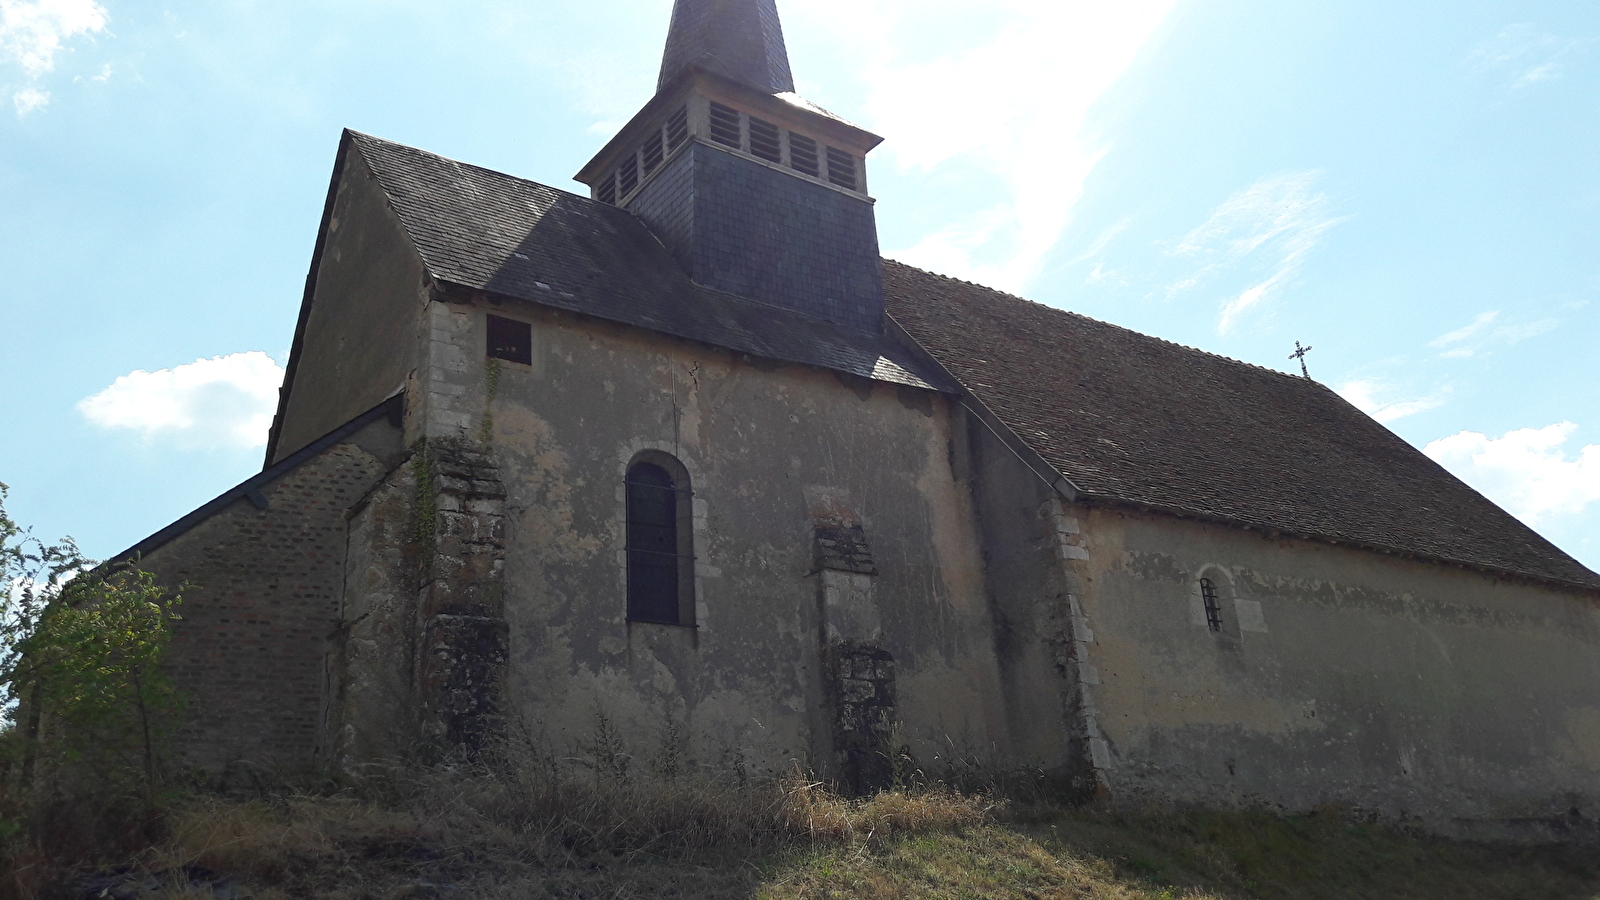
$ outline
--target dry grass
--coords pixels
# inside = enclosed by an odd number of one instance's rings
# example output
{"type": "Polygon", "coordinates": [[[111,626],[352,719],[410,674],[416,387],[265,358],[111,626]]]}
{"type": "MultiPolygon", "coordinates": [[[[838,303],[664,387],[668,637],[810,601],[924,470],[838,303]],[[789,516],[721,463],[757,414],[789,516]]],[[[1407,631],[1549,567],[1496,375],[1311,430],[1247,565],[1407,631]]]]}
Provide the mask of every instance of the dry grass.
{"type": "Polygon", "coordinates": [[[1163,900],[1239,900],[1243,898],[1540,898],[1582,900],[1600,899],[1600,856],[1592,846],[1514,847],[1449,842],[1350,820],[1334,812],[1298,817],[1194,811],[1134,813],[1041,806],[1009,807],[991,798],[931,786],[849,801],[800,776],[755,784],[610,772],[505,760],[493,768],[393,772],[331,796],[293,795],[248,800],[197,795],[168,812],[165,839],[133,860],[136,880],[147,880],[154,898],[214,898],[219,883],[234,897],[393,900],[404,897],[517,898],[704,898],[708,900],[908,900],[912,898],[1163,900]]]}
{"type": "MultiPolygon", "coordinates": [[[[140,869],[152,873],[216,873],[259,897],[389,898],[417,892],[469,890],[472,897],[752,897],[763,876],[757,860],[798,859],[821,848],[876,853],[905,836],[977,826],[992,820],[999,806],[989,798],[946,791],[886,792],[865,800],[846,800],[799,776],[760,784],[725,785],[709,780],[646,778],[602,779],[550,772],[486,769],[408,773],[408,790],[387,796],[294,796],[243,801],[199,796],[171,812],[169,838],[140,858],[140,869]]],[[[191,886],[172,883],[168,896],[190,896],[191,886]]]]}
{"type": "Polygon", "coordinates": [[[791,867],[775,872],[749,896],[763,900],[923,900],[927,898],[983,898],[987,900],[1177,900],[1210,900],[1220,896],[1201,889],[1177,889],[1154,885],[1120,874],[1112,861],[1046,846],[1012,829],[991,825],[951,832],[933,832],[899,839],[878,853],[835,849],[815,853],[791,867]]]}

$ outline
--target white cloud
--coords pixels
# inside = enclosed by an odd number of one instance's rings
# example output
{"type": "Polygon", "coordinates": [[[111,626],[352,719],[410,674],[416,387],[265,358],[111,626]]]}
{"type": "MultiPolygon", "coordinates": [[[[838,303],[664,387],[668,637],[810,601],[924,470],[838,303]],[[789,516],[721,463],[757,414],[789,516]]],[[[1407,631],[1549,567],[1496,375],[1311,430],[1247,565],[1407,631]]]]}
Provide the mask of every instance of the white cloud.
{"type": "Polygon", "coordinates": [[[1499,311],[1489,311],[1481,314],[1467,325],[1449,332],[1429,342],[1430,347],[1440,349],[1464,341],[1481,333],[1499,317],[1499,311]]]}
{"type": "Polygon", "coordinates": [[[1531,526],[1553,514],[1580,514],[1589,504],[1600,500],[1600,444],[1585,445],[1570,457],[1563,446],[1578,428],[1573,422],[1563,422],[1543,427],[1513,430],[1496,439],[1481,433],[1465,431],[1428,443],[1423,452],[1531,526]]]}
{"type": "Polygon", "coordinates": [[[1545,319],[1532,322],[1495,324],[1500,321],[1501,311],[1489,311],[1479,315],[1469,324],[1440,336],[1429,342],[1428,346],[1442,351],[1441,356],[1452,358],[1465,358],[1475,356],[1494,344],[1514,344],[1549,331],[1559,324],[1556,319],[1545,319]]]}
{"type": "Polygon", "coordinates": [[[126,429],[140,432],[145,439],[168,438],[188,448],[257,447],[265,445],[284,371],[265,352],[251,351],[212,358],[153,372],[138,370],[117,378],[113,384],[76,404],[78,409],[91,423],[106,429],[126,429]]]}
{"type": "Polygon", "coordinates": [[[45,107],[50,102],[50,94],[33,88],[24,88],[13,95],[13,103],[18,116],[23,117],[34,111],[45,107]]]}
{"type": "Polygon", "coordinates": [[[1442,394],[1414,399],[1379,399],[1383,395],[1391,393],[1391,389],[1382,382],[1372,379],[1349,381],[1335,390],[1351,404],[1381,423],[1387,423],[1441,406],[1446,399],[1442,394]]]}
{"type": "Polygon", "coordinates": [[[92,0],[0,0],[0,62],[19,64],[30,79],[36,79],[52,69],[56,55],[72,37],[104,31],[108,21],[107,10],[92,0]]]}
{"type": "Polygon", "coordinates": [[[865,114],[874,130],[891,137],[875,157],[905,168],[926,171],[965,165],[1000,181],[1006,199],[965,221],[936,227],[910,247],[889,248],[889,256],[1008,290],[1022,291],[1039,272],[1070,220],[1085,180],[1107,149],[1086,127],[1092,106],[1125,72],[1171,10],[1175,0],[1124,0],[1115,4],[1085,0],[1002,0],[982,6],[981,16],[966,4],[905,0],[816,0],[790,13],[826,21],[829,32],[839,33],[838,22],[849,21],[850,58],[864,61],[859,76],[868,91],[865,114]],[[922,40],[930,20],[965,24],[966,43],[930,61],[922,40]]]}
{"type": "Polygon", "coordinates": [[[1530,23],[1518,23],[1506,27],[1493,37],[1478,45],[1468,56],[1468,62],[1478,69],[1500,76],[1508,89],[1513,91],[1559,77],[1562,73],[1563,58],[1583,48],[1589,41],[1563,38],[1541,31],[1530,23]]]}
{"type": "Polygon", "coordinates": [[[1224,334],[1233,330],[1242,315],[1280,293],[1298,274],[1305,260],[1327,231],[1345,219],[1331,215],[1328,197],[1314,189],[1319,172],[1307,171],[1266,177],[1229,197],[1211,213],[1207,220],[1179,241],[1172,255],[1200,262],[1199,269],[1169,287],[1169,297],[1215,281],[1242,283],[1246,285],[1223,302],[1217,330],[1224,334]]]}

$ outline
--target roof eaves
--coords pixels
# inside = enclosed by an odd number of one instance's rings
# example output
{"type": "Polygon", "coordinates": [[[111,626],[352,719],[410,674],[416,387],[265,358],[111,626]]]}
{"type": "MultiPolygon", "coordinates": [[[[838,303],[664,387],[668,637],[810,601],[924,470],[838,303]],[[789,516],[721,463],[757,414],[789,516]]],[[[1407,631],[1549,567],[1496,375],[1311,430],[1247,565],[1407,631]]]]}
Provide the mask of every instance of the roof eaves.
{"type": "Polygon", "coordinates": [[[1549,577],[1382,544],[1301,531],[1280,525],[1273,525],[1216,514],[1137,501],[1104,494],[1082,493],[1075,500],[1085,505],[1123,508],[1151,514],[1240,528],[1275,538],[1284,537],[1332,546],[1344,547],[1427,563],[1445,565],[1495,577],[1569,591],[1574,590],[1600,598],[1600,573],[1588,582],[1549,577]]]}
{"type": "Polygon", "coordinates": [[[186,533],[239,499],[249,498],[251,494],[385,415],[397,426],[404,407],[404,391],[397,393],[273,465],[229,489],[210,501],[120,553],[110,557],[96,569],[101,570],[138,559],[149,554],[186,533]]]}
{"type": "MultiPolygon", "coordinates": [[[[819,359],[773,351],[761,351],[733,346],[710,339],[688,327],[677,327],[669,323],[649,324],[580,307],[578,294],[556,294],[574,299],[573,304],[560,304],[525,295],[507,293],[460,282],[442,277],[438,280],[439,292],[436,299],[446,302],[473,302],[482,298],[494,303],[510,302],[523,303],[564,314],[684,340],[739,356],[818,368],[900,385],[905,382],[846,369],[819,359]]],[[[949,394],[963,393],[960,383],[935,362],[928,367],[932,371],[904,368],[894,359],[888,360],[921,383],[907,385],[949,394]]],[[[694,285],[697,290],[734,298],[744,305],[767,306],[779,313],[790,313],[787,309],[701,285],[694,285]]],[[[913,353],[917,363],[927,363],[922,352],[913,353]]],[[[910,350],[902,342],[896,341],[896,346],[910,350]]],[[[887,359],[880,352],[879,359],[887,359]]]]}

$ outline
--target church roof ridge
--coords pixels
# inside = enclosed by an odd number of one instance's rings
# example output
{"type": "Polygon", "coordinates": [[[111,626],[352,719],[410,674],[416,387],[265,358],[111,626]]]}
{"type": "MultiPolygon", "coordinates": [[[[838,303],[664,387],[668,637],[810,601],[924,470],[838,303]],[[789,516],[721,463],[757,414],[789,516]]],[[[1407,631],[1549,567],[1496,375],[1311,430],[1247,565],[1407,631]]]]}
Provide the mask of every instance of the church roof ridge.
{"type": "Polygon", "coordinates": [[[1096,325],[1119,330],[1137,338],[1160,343],[1168,346],[1259,371],[1316,385],[1336,394],[1331,388],[1321,382],[1288,372],[1174,341],[1080,313],[977,282],[936,272],[884,256],[884,262],[909,268],[930,276],[957,282],[1040,308],[1048,312],[1080,319],[1096,325]]]}

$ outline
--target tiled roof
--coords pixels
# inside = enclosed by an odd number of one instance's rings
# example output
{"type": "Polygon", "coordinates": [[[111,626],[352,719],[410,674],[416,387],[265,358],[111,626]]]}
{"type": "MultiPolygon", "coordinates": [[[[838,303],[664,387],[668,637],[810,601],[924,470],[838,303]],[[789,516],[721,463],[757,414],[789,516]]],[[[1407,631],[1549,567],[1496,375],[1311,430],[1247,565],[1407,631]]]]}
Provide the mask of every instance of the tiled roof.
{"type": "Polygon", "coordinates": [[[354,132],[346,135],[372,169],[434,279],[657,331],[769,359],[808,364],[879,380],[936,389],[943,383],[937,374],[921,372],[914,356],[887,338],[838,327],[797,313],[695,284],[650,230],[628,211],[546,186],[354,132]]]}
{"type": "Polygon", "coordinates": [[[886,260],[883,274],[889,312],[897,322],[1024,441],[1078,488],[1081,496],[1432,559],[1590,589],[1600,588],[1596,575],[1326,387],[1314,381],[1223,358],[982,287],[886,260]]]}

